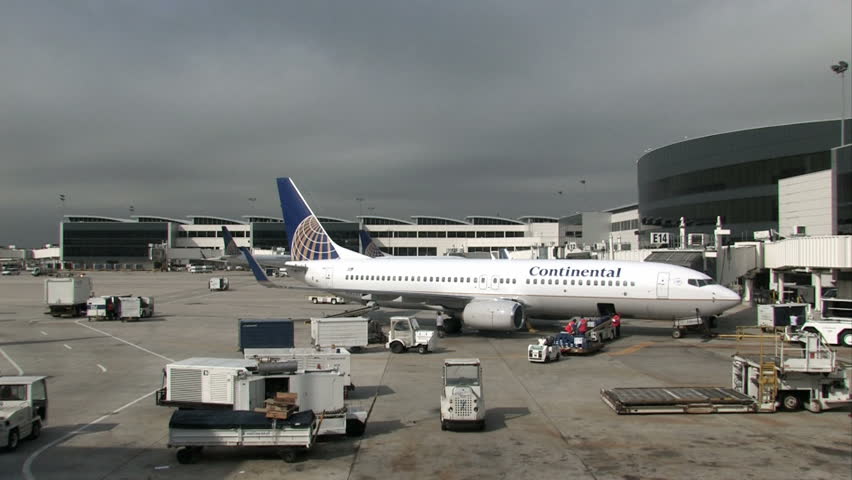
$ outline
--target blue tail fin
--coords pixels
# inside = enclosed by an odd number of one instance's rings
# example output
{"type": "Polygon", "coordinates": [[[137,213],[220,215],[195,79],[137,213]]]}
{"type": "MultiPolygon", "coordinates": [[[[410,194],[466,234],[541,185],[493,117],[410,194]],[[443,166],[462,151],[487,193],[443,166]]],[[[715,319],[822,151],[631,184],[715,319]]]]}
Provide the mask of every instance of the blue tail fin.
{"type": "Polygon", "coordinates": [[[280,202],[290,244],[291,257],[293,261],[312,260],[327,260],[341,258],[364,257],[358,253],[343,248],[334,243],[311,210],[292,180],[286,176],[277,179],[280,202]]]}
{"type": "Polygon", "coordinates": [[[226,245],[231,245],[243,254],[248,264],[256,279],[262,286],[270,288],[282,288],[282,287],[270,281],[263,269],[257,262],[247,247],[237,247],[234,239],[226,227],[222,226],[223,235],[225,239],[226,245]]]}
{"type": "Polygon", "coordinates": [[[224,247],[223,255],[227,256],[231,256],[238,255],[241,253],[240,249],[237,245],[233,237],[227,229],[223,227],[223,231],[224,247]]]}
{"type": "Polygon", "coordinates": [[[373,258],[385,256],[389,256],[386,253],[382,252],[368,232],[364,230],[360,230],[359,233],[362,249],[362,253],[367,256],[373,258]]]}

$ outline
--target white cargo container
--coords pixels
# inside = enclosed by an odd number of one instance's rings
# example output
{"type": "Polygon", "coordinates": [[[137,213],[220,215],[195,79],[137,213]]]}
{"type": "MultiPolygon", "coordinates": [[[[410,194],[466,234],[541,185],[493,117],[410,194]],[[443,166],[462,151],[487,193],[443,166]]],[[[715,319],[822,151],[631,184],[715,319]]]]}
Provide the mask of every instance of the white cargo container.
{"type": "Polygon", "coordinates": [[[214,277],[209,279],[209,290],[214,291],[223,291],[229,289],[229,279],[225,277],[214,277]]]}
{"type": "Polygon", "coordinates": [[[298,370],[336,370],[343,376],[345,387],[350,390],[354,388],[351,381],[351,354],[344,348],[245,348],[244,353],[244,358],[263,362],[282,362],[290,360],[296,361],[298,370]]]}
{"type": "Polygon", "coordinates": [[[133,296],[129,296],[125,297],[118,297],[121,305],[120,312],[120,318],[122,321],[129,320],[138,320],[142,318],[152,317],[154,309],[153,298],[149,297],[133,296]]]}
{"type": "Polygon", "coordinates": [[[279,392],[296,393],[296,404],[300,411],[311,410],[324,417],[318,434],[325,435],[362,435],[367,419],[367,410],[346,405],[344,393],[345,379],[337,370],[296,370],[296,361],[274,362],[261,362],[251,359],[235,359],[196,357],[166,365],[163,389],[158,392],[157,401],[158,405],[194,408],[210,408],[217,407],[237,411],[254,411],[265,406],[265,400],[279,392]]]}
{"type": "Polygon", "coordinates": [[[83,276],[75,277],[50,278],[45,280],[45,302],[49,308],[51,316],[58,317],[62,315],[79,316],[83,315],[87,310],[87,301],[92,296],[93,290],[91,278],[83,276]]]}
{"type": "Polygon", "coordinates": [[[368,343],[368,327],[369,319],[365,317],[344,317],[340,318],[311,318],[311,337],[313,345],[320,347],[343,347],[355,352],[367,347],[368,343]]]}

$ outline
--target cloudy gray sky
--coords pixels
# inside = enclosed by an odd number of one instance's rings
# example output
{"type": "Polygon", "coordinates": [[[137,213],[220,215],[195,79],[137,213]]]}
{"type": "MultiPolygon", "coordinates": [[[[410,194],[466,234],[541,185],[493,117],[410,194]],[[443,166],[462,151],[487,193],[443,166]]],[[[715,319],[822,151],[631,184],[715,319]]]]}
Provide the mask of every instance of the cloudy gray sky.
{"type": "Polygon", "coordinates": [[[609,208],[637,201],[636,160],[647,150],[683,139],[750,127],[839,117],[841,83],[829,66],[852,55],[850,0],[552,1],[483,0],[233,1],[3,1],[0,9],[0,244],[31,246],[58,241],[58,221],[63,213],[128,216],[132,204],[136,213],[180,217],[193,213],[237,217],[250,213],[279,216],[274,177],[292,176],[319,215],[352,218],[360,213],[402,217],[413,215],[565,215],[580,210],[609,208]]]}

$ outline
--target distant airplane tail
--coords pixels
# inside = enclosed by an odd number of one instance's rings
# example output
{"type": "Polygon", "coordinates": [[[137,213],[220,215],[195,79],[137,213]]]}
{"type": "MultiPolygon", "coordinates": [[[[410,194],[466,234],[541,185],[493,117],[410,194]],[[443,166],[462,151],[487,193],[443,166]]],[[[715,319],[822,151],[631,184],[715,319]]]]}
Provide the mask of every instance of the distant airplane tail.
{"type": "Polygon", "coordinates": [[[235,242],[227,227],[222,226],[222,230],[226,245],[231,245],[243,254],[249,266],[257,281],[263,286],[269,288],[282,288],[281,286],[276,284],[269,280],[261,266],[257,262],[247,247],[237,247],[235,242]]]}
{"type": "Polygon", "coordinates": [[[391,256],[383,252],[382,252],[368,232],[364,230],[360,230],[359,233],[362,249],[362,253],[367,256],[373,258],[385,256],[391,256]]]}
{"type": "Polygon", "coordinates": [[[363,258],[363,255],[341,247],[332,240],[306,202],[290,177],[282,177],[277,179],[280,202],[290,244],[291,257],[293,261],[314,260],[328,260],[342,258],[363,258]]]}
{"type": "Polygon", "coordinates": [[[227,229],[223,227],[223,233],[224,247],[223,254],[226,256],[232,256],[239,255],[241,252],[240,248],[237,245],[231,233],[227,229]]]}

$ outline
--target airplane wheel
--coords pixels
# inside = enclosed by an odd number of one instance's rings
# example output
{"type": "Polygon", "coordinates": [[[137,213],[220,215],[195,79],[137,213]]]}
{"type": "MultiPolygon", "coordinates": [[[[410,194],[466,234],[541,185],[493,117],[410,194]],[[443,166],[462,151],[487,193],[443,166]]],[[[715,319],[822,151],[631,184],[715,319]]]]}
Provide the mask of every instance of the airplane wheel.
{"type": "Polygon", "coordinates": [[[682,329],[674,329],[672,332],[672,337],[676,339],[682,338],[684,335],[684,333],[682,329]]]}

